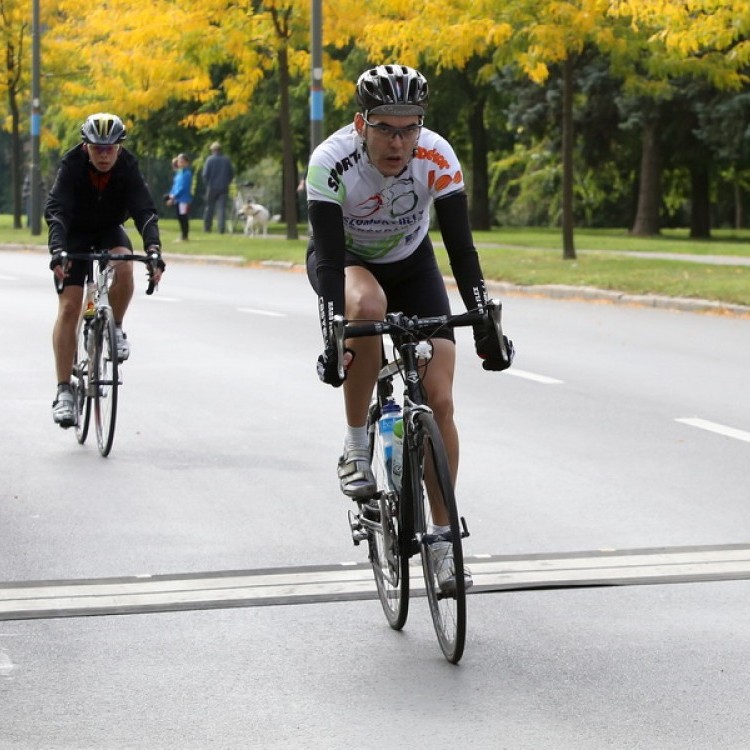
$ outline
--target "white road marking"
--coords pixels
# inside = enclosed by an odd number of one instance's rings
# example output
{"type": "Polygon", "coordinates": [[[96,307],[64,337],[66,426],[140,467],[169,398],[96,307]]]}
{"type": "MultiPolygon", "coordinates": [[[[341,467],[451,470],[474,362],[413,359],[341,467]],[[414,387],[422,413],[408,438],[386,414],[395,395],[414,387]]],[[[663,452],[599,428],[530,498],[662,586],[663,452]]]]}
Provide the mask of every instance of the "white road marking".
{"type": "MultiPolygon", "coordinates": [[[[235,607],[265,606],[370,599],[377,597],[370,564],[363,562],[355,565],[335,565],[201,573],[118,578],[0,583],[0,621],[57,617],[127,614],[235,607]]],[[[474,577],[473,594],[519,590],[622,585],[660,584],[750,579],[750,544],[723,545],[527,555],[474,557],[465,559],[474,577]]],[[[420,564],[415,557],[410,567],[414,595],[424,595],[420,564]]]]}
{"type": "Polygon", "coordinates": [[[174,298],[166,296],[160,294],[156,294],[150,299],[154,301],[167,302],[179,302],[182,301],[178,298],[174,298]]]}
{"type": "Polygon", "coordinates": [[[676,421],[687,425],[733,438],[750,443],[750,432],[734,428],[707,420],[696,418],[676,418],[676,421]]]}
{"type": "Polygon", "coordinates": [[[238,312],[273,317],[285,317],[285,314],[283,313],[267,310],[248,308],[237,308],[238,312]]]}
{"type": "Polygon", "coordinates": [[[546,376],[511,367],[511,368],[505,371],[507,374],[526,379],[545,384],[559,384],[564,382],[564,381],[546,376]]]}
{"type": "Polygon", "coordinates": [[[8,276],[0,274],[0,280],[5,281],[16,281],[18,277],[8,276]]]}

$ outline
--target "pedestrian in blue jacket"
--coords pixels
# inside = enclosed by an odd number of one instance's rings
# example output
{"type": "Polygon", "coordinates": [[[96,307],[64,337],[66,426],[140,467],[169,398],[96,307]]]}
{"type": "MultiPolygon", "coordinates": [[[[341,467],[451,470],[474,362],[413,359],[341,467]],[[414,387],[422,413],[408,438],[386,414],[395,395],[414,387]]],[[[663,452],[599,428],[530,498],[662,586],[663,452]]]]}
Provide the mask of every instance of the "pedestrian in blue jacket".
{"type": "Polygon", "coordinates": [[[176,241],[189,241],[189,214],[192,201],[192,186],[193,174],[190,164],[190,160],[186,154],[180,153],[173,161],[173,165],[176,169],[169,195],[168,203],[175,206],[181,235],[176,241]]]}

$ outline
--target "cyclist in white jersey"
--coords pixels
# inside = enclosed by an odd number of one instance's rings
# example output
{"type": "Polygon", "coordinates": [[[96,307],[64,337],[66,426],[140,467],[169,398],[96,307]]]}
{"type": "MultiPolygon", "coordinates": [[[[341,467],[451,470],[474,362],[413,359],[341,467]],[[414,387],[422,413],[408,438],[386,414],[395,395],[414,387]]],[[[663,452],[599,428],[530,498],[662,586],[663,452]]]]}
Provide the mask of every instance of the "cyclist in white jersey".
{"type": "MultiPolygon", "coordinates": [[[[357,81],[357,101],[360,108],[351,124],[335,132],[312,152],[306,179],[309,215],[312,232],[307,258],[308,277],[317,294],[325,349],[317,364],[319,379],[336,387],[341,386],[331,325],[335,314],[350,319],[382,319],[389,310],[424,316],[450,314],[448,297],[428,233],[432,205],[465,308],[480,308],[487,303],[485,284],[471,232],[461,166],[450,144],[442,136],[422,126],[428,100],[428,84],[420,72],[402,65],[382,65],[365,71],[357,81]]],[[[381,342],[376,336],[347,341],[347,369],[343,384],[347,430],[338,470],[342,493],[359,500],[371,496],[376,487],[369,462],[366,429],[367,412],[381,362],[381,342]]],[[[454,480],[458,469],[459,443],[455,425],[452,389],[455,363],[455,344],[450,328],[433,340],[433,356],[423,380],[424,389],[445,443],[454,480]]],[[[474,329],[476,350],[486,370],[501,370],[507,367],[493,326],[474,329]]],[[[505,340],[512,360],[512,343],[505,340]]]]}

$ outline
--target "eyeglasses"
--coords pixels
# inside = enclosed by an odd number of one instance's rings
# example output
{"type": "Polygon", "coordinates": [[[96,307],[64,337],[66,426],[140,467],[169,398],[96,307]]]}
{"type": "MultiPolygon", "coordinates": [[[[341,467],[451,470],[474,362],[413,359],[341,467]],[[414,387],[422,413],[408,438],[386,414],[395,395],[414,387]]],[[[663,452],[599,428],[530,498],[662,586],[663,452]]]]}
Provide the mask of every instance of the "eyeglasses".
{"type": "Polygon", "coordinates": [[[119,144],[108,145],[104,145],[88,144],[89,149],[93,149],[96,153],[101,154],[108,154],[118,150],[120,148],[119,144]]]}
{"type": "Polygon", "coordinates": [[[372,123],[363,115],[364,123],[385,139],[391,140],[398,136],[403,140],[414,140],[418,135],[422,127],[421,121],[419,124],[413,124],[400,128],[394,127],[385,123],[372,123]]]}

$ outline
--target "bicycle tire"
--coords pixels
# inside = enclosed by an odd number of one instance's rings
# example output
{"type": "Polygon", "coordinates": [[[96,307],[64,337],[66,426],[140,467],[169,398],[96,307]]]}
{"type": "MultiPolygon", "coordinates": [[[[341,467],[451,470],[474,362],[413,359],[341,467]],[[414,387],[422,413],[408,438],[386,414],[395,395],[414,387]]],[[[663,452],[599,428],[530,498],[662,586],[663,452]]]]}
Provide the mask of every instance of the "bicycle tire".
{"type": "Polygon", "coordinates": [[[100,311],[96,326],[96,339],[94,355],[94,369],[96,381],[91,377],[94,394],[94,409],[98,448],[101,455],[105,457],[110,453],[114,439],[118,402],[119,368],[114,318],[111,309],[105,308],[100,311]]]}
{"type": "Polygon", "coordinates": [[[415,534],[419,541],[426,595],[436,634],[444,656],[451,663],[458,663],[464,652],[466,633],[466,593],[461,532],[452,478],[445,448],[439,429],[432,414],[428,412],[419,412],[414,419],[415,438],[414,447],[407,457],[411,486],[415,488],[415,534]],[[429,546],[432,540],[427,531],[435,513],[439,508],[444,518],[437,520],[448,520],[450,525],[450,544],[454,562],[455,586],[451,592],[441,592],[429,546]],[[429,497],[427,489],[429,483],[429,497]]]}
{"type": "Polygon", "coordinates": [[[86,321],[81,319],[78,325],[76,358],[74,363],[72,383],[76,414],[75,415],[75,432],[77,440],[80,444],[84,444],[87,438],[91,415],[92,398],[90,394],[88,373],[89,367],[89,360],[87,346],[87,335],[93,335],[93,330],[87,330],[86,321]]]}
{"type": "MultiPolygon", "coordinates": [[[[380,602],[388,624],[395,630],[402,629],[408,617],[409,601],[409,556],[405,552],[402,540],[402,523],[399,497],[388,480],[381,437],[377,428],[379,408],[373,406],[370,411],[368,426],[371,464],[376,482],[379,513],[379,523],[368,527],[368,538],[369,554],[380,602]]],[[[367,514],[368,504],[362,504],[362,512],[367,514]]]]}

